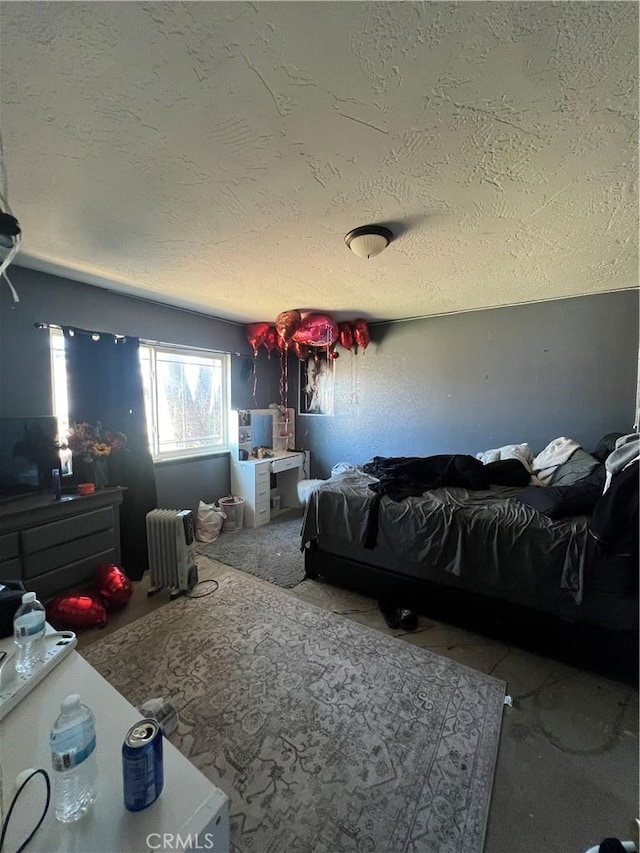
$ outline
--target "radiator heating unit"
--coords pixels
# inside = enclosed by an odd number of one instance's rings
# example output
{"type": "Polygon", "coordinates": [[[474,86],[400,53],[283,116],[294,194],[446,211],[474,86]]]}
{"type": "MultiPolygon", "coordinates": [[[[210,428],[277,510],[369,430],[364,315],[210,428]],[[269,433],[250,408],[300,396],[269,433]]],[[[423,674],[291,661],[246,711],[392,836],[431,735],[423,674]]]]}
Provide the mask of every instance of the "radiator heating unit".
{"type": "Polygon", "coordinates": [[[147,513],[146,520],[150,581],[149,597],[162,589],[168,589],[172,599],[192,589],[198,581],[194,547],[194,526],[193,513],[189,510],[162,509],[158,508],[147,513]]]}

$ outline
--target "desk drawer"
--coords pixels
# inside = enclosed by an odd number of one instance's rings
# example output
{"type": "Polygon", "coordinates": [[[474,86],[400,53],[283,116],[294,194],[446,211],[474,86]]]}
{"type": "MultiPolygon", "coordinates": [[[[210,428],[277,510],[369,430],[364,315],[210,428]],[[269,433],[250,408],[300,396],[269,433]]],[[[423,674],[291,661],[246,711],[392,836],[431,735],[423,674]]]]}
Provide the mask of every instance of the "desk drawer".
{"type": "Polygon", "coordinates": [[[256,508],[264,506],[268,506],[270,503],[270,486],[268,482],[264,484],[258,484],[256,487],[256,501],[255,499],[256,508]]]}
{"type": "Polygon", "coordinates": [[[264,483],[269,483],[270,479],[270,467],[269,463],[264,463],[266,464],[256,465],[255,472],[255,481],[257,486],[264,483]]]}
{"type": "Polygon", "coordinates": [[[301,456],[292,456],[279,459],[275,459],[271,464],[271,469],[273,474],[300,467],[302,463],[302,459],[301,456]]]}

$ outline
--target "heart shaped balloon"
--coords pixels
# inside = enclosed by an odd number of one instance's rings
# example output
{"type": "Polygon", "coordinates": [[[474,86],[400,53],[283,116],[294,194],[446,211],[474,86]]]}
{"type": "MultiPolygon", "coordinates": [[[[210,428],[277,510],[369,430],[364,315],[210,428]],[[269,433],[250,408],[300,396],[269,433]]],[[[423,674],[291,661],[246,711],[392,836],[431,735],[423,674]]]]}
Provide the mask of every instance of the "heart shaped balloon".
{"type": "Polygon", "coordinates": [[[354,338],[352,325],[348,322],[342,322],[338,324],[339,332],[339,342],[342,347],[350,351],[354,345],[354,338]]]}
{"type": "Polygon", "coordinates": [[[47,619],[56,627],[76,628],[103,627],[107,624],[107,615],[105,605],[101,598],[96,592],[88,590],[73,590],[55,597],[47,606],[46,611],[47,619]]]}
{"type": "Polygon", "coordinates": [[[362,319],[357,319],[353,325],[355,343],[364,351],[370,343],[370,335],[366,321],[362,319]]]}
{"type": "Polygon", "coordinates": [[[301,316],[299,310],[289,310],[280,313],[277,317],[275,323],[275,328],[277,333],[286,343],[290,342],[294,334],[300,325],[301,321],[301,316]]]}
{"type": "Polygon", "coordinates": [[[264,345],[269,353],[276,347],[277,343],[277,334],[275,326],[269,326],[264,341],[264,345]]]}
{"type": "Polygon", "coordinates": [[[338,339],[338,327],[335,321],[329,315],[312,313],[303,318],[293,337],[294,341],[307,346],[317,347],[324,346],[328,347],[338,339]]]}
{"type": "Polygon", "coordinates": [[[109,563],[103,563],[98,566],[96,570],[95,580],[97,591],[108,607],[118,607],[123,606],[128,603],[133,593],[133,588],[132,583],[120,567],[115,564],[109,563]]]}
{"type": "Polygon", "coordinates": [[[246,335],[248,340],[254,351],[254,355],[257,355],[258,348],[264,343],[269,327],[269,323],[265,322],[260,322],[247,325],[246,328],[246,335]]]}

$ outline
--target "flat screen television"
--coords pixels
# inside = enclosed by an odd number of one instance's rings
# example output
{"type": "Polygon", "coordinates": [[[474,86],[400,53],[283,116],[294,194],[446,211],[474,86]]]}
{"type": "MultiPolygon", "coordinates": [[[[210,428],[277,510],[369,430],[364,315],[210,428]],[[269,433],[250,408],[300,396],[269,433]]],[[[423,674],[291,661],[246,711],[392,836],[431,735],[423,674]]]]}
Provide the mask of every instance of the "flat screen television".
{"type": "Polygon", "coordinates": [[[56,417],[24,417],[22,418],[0,418],[0,500],[6,500],[49,490],[51,486],[51,469],[60,467],[59,452],[56,445],[58,428],[56,417]]]}

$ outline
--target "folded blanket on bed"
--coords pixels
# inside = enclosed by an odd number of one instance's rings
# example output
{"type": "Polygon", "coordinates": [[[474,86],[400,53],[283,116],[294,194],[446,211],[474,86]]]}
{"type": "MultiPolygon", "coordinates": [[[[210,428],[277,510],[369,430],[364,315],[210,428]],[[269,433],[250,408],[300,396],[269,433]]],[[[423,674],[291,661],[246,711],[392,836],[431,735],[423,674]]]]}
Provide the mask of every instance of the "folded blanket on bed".
{"type": "Polygon", "coordinates": [[[534,474],[544,486],[550,481],[557,467],[568,460],[576,450],[582,446],[575,441],[565,437],[559,437],[551,442],[533,459],[532,468],[534,474]]]}

